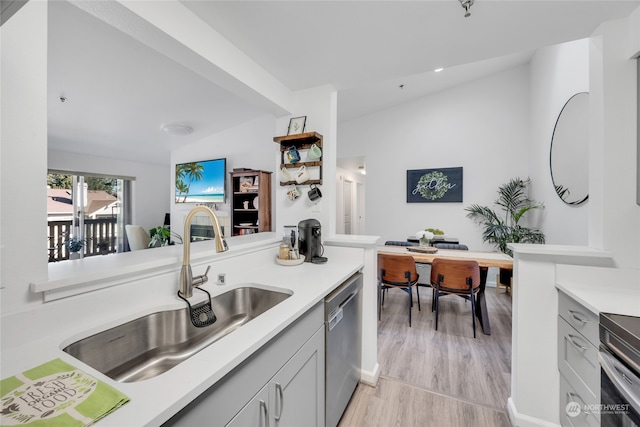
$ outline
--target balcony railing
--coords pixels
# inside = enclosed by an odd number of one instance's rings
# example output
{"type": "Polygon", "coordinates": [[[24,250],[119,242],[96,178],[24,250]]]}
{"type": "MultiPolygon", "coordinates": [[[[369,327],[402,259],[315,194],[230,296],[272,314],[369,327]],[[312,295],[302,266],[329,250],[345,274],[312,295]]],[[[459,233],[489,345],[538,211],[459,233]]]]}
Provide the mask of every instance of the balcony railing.
{"type": "MultiPolygon", "coordinates": [[[[107,254],[117,252],[118,248],[117,222],[116,218],[102,218],[98,219],[84,219],[84,228],[85,244],[82,249],[84,257],[107,254]]],[[[64,243],[72,232],[72,220],[65,220],[55,221],[48,221],[48,254],[49,262],[54,262],[69,259],[69,252],[64,243]]]]}

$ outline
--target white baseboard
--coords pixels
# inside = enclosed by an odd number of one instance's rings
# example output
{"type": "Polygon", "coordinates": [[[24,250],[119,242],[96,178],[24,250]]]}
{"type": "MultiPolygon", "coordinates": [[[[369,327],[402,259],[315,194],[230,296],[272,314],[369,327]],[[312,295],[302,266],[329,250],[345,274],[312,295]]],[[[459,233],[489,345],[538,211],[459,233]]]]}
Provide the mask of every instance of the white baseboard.
{"type": "Polygon", "coordinates": [[[380,368],[377,362],[372,372],[371,371],[361,370],[361,376],[360,381],[361,383],[375,387],[377,384],[380,374],[380,368]]]}
{"type": "Polygon", "coordinates": [[[560,425],[558,424],[539,419],[523,414],[519,414],[511,397],[507,400],[507,410],[510,423],[514,427],[560,427],[560,425]]]}

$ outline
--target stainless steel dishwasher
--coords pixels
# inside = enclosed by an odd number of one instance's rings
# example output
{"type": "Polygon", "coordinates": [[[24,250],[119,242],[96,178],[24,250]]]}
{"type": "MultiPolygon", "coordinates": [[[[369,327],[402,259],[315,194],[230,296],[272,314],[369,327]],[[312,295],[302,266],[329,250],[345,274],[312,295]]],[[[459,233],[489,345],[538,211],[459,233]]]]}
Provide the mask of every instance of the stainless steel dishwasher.
{"type": "Polygon", "coordinates": [[[325,298],[325,322],[326,332],[325,359],[326,363],[325,384],[325,397],[326,405],[325,422],[327,427],[336,427],[360,379],[361,371],[362,287],[363,281],[361,273],[356,273],[325,298]]]}

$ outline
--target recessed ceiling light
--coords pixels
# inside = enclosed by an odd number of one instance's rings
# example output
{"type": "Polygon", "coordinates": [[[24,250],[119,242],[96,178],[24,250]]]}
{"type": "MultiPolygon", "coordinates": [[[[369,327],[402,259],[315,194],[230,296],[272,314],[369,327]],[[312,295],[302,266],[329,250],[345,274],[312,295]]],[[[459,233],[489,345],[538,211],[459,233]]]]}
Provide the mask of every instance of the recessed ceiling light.
{"type": "Polygon", "coordinates": [[[437,73],[442,71],[445,69],[443,68],[438,68],[434,69],[434,73],[435,72],[437,73]]]}
{"type": "Polygon", "coordinates": [[[169,135],[184,136],[190,135],[193,131],[191,127],[183,125],[163,125],[162,130],[169,135]]]}

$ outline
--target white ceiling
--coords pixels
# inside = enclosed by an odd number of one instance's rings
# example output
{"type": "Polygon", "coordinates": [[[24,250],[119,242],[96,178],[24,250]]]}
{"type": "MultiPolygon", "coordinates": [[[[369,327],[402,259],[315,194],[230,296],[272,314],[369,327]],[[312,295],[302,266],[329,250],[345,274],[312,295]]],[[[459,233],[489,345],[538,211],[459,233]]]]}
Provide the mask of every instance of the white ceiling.
{"type": "MultiPolygon", "coordinates": [[[[347,120],[527,62],[536,48],[587,37],[605,20],[626,16],[640,4],[640,0],[614,1],[477,0],[466,19],[458,0],[424,1],[263,1],[186,1],[182,3],[291,90],[298,90],[329,83],[337,87],[339,121],[347,120]],[[446,67],[442,73],[432,72],[436,67],[446,67]]],[[[168,163],[170,150],[180,144],[198,139],[260,116],[264,111],[207,80],[66,2],[50,2],[49,39],[49,145],[57,149],[156,163],[168,163]],[[195,133],[186,137],[170,136],[161,131],[162,124],[184,124],[192,127],[195,133]],[[65,103],[59,102],[60,95],[69,98],[65,103]]]]}

